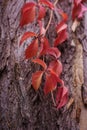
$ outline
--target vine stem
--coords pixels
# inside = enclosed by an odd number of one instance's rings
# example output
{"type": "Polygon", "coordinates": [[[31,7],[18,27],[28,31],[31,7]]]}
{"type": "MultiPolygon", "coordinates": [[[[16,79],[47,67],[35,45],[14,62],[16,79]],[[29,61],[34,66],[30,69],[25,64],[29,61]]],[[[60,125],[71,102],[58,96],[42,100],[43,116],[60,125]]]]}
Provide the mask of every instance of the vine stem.
{"type": "MultiPolygon", "coordinates": [[[[51,10],[50,14],[50,18],[48,24],[47,24],[45,33],[46,33],[49,27],[52,20],[53,14],[53,10],[51,10]]],[[[55,0],[54,5],[55,7],[56,5],[58,1],[59,0],[55,0]]]]}
{"type": "Polygon", "coordinates": [[[56,104],[53,93],[51,90],[51,95],[54,106],[56,106],[56,104]]]}
{"type": "MultiPolygon", "coordinates": [[[[45,35],[49,27],[52,20],[53,14],[53,10],[51,10],[50,14],[50,18],[47,25],[45,31],[45,35]]],[[[56,106],[56,104],[53,93],[51,90],[51,95],[54,106],[56,106]]],[[[54,5],[55,7],[56,5],[59,0],[55,0],[54,5]]]]}

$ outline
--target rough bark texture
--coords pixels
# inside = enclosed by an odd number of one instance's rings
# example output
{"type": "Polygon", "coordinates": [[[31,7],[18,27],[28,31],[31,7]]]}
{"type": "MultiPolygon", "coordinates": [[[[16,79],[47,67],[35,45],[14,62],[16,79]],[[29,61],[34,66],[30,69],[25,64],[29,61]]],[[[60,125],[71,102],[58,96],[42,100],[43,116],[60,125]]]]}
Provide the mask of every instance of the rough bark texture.
{"type": "MultiPolygon", "coordinates": [[[[87,60],[86,56],[87,50],[87,45],[86,41],[87,37],[87,30],[86,28],[84,33],[84,27],[87,28],[87,26],[82,23],[81,24],[78,28],[76,33],[74,34],[72,33],[71,28],[72,23],[71,18],[71,12],[72,4],[71,0],[67,0],[60,2],[60,6],[64,9],[64,11],[68,13],[69,17],[68,27],[69,33],[69,39],[65,43],[60,46],[59,47],[60,50],[62,54],[61,59],[62,64],[63,62],[63,70],[62,77],[65,82],[65,85],[68,87],[69,91],[69,99],[74,99],[73,100],[74,102],[69,108],[69,103],[72,101],[70,100],[69,101],[69,102],[65,107],[60,110],[56,110],[53,106],[50,93],[48,96],[44,96],[42,88],[40,88],[37,92],[32,88],[31,83],[31,78],[32,72],[34,72],[37,67],[33,65],[30,61],[26,61],[22,58],[24,49],[18,47],[18,43],[20,39],[20,36],[27,30],[33,30],[37,32],[38,31],[38,27],[34,24],[32,25],[28,25],[26,29],[25,27],[22,29],[18,28],[19,25],[20,13],[21,8],[26,1],[24,0],[0,0],[0,105],[0,130],[80,130],[80,126],[81,122],[83,126],[83,124],[81,120],[82,118],[84,121],[81,111],[84,107],[82,103],[81,91],[83,82],[83,64],[82,49],[82,45],[83,43],[84,53],[84,87],[83,88],[87,90],[86,85],[87,87],[87,60]],[[75,45],[72,44],[72,40],[75,39],[76,36],[75,45]],[[79,68],[78,72],[76,71],[75,67],[79,68]],[[78,73],[80,69],[80,66],[81,68],[81,74],[78,73]],[[80,65],[79,67],[79,62],[76,61],[80,60],[81,66],[80,65]],[[85,37],[82,36],[83,32],[85,35],[85,37]],[[79,50],[79,48],[81,53],[80,55],[79,50]],[[79,55],[81,57],[78,59],[79,55]],[[79,43],[77,43],[78,41],[79,39],[79,43]]],[[[55,38],[53,26],[51,26],[47,34],[49,38],[49,41],[51,41],[55,38]]],[[[53,19],[53,23],[54,25],[56,20],[57,22],[59,17],[55,14],[53,19]]],[[[46,24],[47,24],[49,17],[48,15],[45,20],[46,24]]],[[[81,130],[86,130],[87,128],[87,127],[82,128],[84,127],[81,126],[81,130]]],[[[86,96],[82,99],[87,99],[87,94],[85,94],[86,96]]],[[[87,19],[87,16],[85,16],[85,19],[87,19]]],[[[87,120],[86,117],[85,115],[85,120],[87,120]]],[[[85,112],[87,113],[86,110],[85,108],[85,112]]]]}

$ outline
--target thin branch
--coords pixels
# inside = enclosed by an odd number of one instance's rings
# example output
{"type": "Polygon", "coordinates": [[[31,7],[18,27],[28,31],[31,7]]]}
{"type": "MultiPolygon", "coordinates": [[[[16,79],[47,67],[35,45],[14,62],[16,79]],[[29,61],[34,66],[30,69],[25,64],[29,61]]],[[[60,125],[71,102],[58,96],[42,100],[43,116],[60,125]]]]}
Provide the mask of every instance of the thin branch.
{"type": "Polygon", "coordinates": [[[51,10],[50,14],[50,18],[48,23],[46,27],[46,32],[44,33],[46,33],[50,25],[52,18],[53,14],[53,10],[51,10]]]}
{"type": "Polygon", "coordinates": [[[53,93],[51,90],[51,95],[54,106],[56,106],[56,104],[53,93]]]}
{"type": "MultiPolygon", "coordinates": [[[[46,33],[49,27],[52,20],[53,14],[53,10],[51,10],[50,14],[50,18],[48,23],[46,27],[46,32],[44,33],[46,33]]],[[[59,0],[57,0],[54,2],[54,6],[56,6],[56,5],[58,1],[59,0]]]]}
{"type": "Polygon", "coordinates": [[[59,0],[55,0],[54,5],[55,7],[56,5],[57,4],[59,0]]]}

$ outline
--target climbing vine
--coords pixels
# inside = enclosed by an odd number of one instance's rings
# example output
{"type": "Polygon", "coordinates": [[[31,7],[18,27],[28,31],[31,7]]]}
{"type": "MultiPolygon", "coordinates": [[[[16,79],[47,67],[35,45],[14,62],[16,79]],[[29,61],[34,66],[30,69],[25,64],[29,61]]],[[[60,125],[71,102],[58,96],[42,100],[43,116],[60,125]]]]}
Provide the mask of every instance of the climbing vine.
{"type": "MultiPolygon", "coordinates": [[[[46,95],[49,93],[53,94],[52,95],[52,97],[55,107],[58,109],[62,107],[67,103],[68,97],[68,90],[66,86],[65,88],[64,81],[60,78],[62,71],[62,64],[59,59],[61,55],[61,53],[58,48],[58,44],[59,45],[63,43],[68,39],[68,35],[69,35],[67,30],[68,26],[67,27],[68,16],[60,7],[59,5],[58,9],[56,5],[57,5],[59,1],[57,0],[53,3],[48,0],[38,0],[38,2],[31,2],[25,3],[21,10],[20,26],[22,29],[22,27],[32,23],[35,21],[36,21],[39,26],[39,32],[37,33],[29,31],[24,33],[22,37],[21,38],[19,46],[20,45],[21,47],[25,40],[26,40],[30,38],[32,39],[31,43],[28,46],[25,51],[25,59],[31,59],[32,62],[41,66],[39,72],[38,70],[34,73],[32,75],[32,84],[33,88],[37,91],[41,85],[43,79],[43,77],[45,81],[43,90],[46,95]],[[49,40],[47,37],[47,32],[52,21],[52,17],[53,17],[55,10],[61,18],[61,20],[55,27],[56,32],[56,36],[54,41],[52,45],[51,43],[50,45],[49,40]],[[48,23],[46,27],[45,28],[43,22],[46,15],[46,13],[49,9],[50,11],[50,15],[48,23]],[[56,91],[56,97],[54,100],[53,91],[56,91]],[[50,60],[48,62],[46,59],[47,55],[48,56],[50,60]]],[[[84,12],[87,11],[87,9],[84,5],[85,0],[73,0],[72,14],[72,18],[73,24],[76,20],[79,21],[82,17],[84,12]]]]}

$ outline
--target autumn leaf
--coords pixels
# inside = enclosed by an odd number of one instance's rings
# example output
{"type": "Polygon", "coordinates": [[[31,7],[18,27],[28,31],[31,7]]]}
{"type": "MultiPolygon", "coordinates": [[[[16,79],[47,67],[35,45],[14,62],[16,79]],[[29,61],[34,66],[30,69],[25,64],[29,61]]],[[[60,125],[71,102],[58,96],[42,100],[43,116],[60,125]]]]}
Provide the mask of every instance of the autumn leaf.
{"type": "Polygon", "coordinates": [[[54,42],[54,46],[57,46],[62,43],[66,40],[67,40],[68,36],[68,34],[66,30],[67,29],[63,30],[58,34],[58,35],[54,42]]]}
{"type": "Polygon", "coordinates": [[[58,93],[57,91],[56,101],[57,107],[58,109],[62,107],[67,103],[68,99],[68,89],[67,88],[63,86],[64,87],[58,87],[58,93]]]}
{"type": "Polygon", "coordinates": [[[48,48],[46,53],[52,56],[56,59],[58,59],[59,58],[61,54],[59,50],[57,50],[59,49],[55,47],[52,47],[48,48]]]}
{"type": "Polygon", "coordinates": [[[81,3],[85,2],[87,0],[74,0],[74,4],[77,6],[81,3]]]}
{"type": "Polygon", "coordinates": [[[79,4],[83,1],[81,0],[74,0],[74,4],[78,6],[78,4],[79,4]]]}
{"type": "Polygon", "coordinates": [[[67,29],[67,24],[63,21],[62,21],[59,23],[58,24],[56,27],[56,29],[57,33],[61,32],[63,30],[67,29]]]}
{"type": "Polygon", "coordinates": [[[59,14],[62,16],[64,22],[66,22],[68,19],[68,15],[60,9],[58,9],[59,14]]]}
{"type": "Polygon", "coordinates": [[[48,0],[39,0],[40,3],[52,9],[54,9],[54,5],[52,4],[53,3],[48,0]]]}
{"type": "Polygon", "coordinates": [[[44,93],[47,94],[52,91],[56,89],[57,85],[57,83],[63,84],[62,83],[62,81],[56,74],[52,69],[48,69],[48,73],[46,73],[46,79],[44,89],[44,93]]]}
{"type": "Polygon", "coordinates": [[[47,51],[50,46],[48,39],[45,37],[44,36],[41,40],[41,44],[40,48],[39,57],[47,53],[47,51]]]}
{"type": "Polygon", "coordinates": [[[47,73],[46,78],[44,89],[44,93],[47,94],[55,89],[57,85],[57,82],[54,75],[52,74],[48,74],[47,73]]]}
{"type": "Polygon", "coordinates": [[[60,61],[59,60],[55,60],[51,62],[50,63],[48,69],[50,69],[57,74],[58,78],[59,77],[62,71],[62,65],[60,61]]]}
{"type": "Polygon", "coordinates": [[[85,11],[87,11],[87,7],[86,7],[82,4],[81,3],[78,5],[74,5],[72,13],[72,19],[75,20],[75,18],[79,18],[78,19],[82,18],[85,11]]]}
{"type": "Polygon", "coordinates": [[[38,40],[36,38],[27,48],[25,51],[25,58],[28,59],[33,57],[37,55],[38,49],[38,40]]]}
{"type": "Polygon", "coordinates": [[[20,45],[28,38],[36,36],[35,37],[38,35],[33,32],[25,32],[22,37],[20,41],[20,45]]]}
{"type": "Polygon", "coordinates": [[[38,20],[40,20],[45,17],[46,13],[46,9],[41,5],[39,5],[39,9],[38,16],[38,20]]]}
{"type": "Polygon", "coordinates": [[[21,11],[20,27],[21,26],[22,27],[27,24],[33,22],[35,17],[35,10],[36,4],[33,2],[28,2],[30,3],[26,3],[23,7],[21,11]]]}
{"type": "Polygon", "coordinates": [[[39,59],[35,59],[31,61],[40,65],[44,68],[45,71],[47,67],[47,66],[45,62],[43,60],[39,59]]]}
{"type": "Polygon", "coordinates": [[[80,4],[80,12],[78,16],[78,18],[82,18],[83,16],[83,14],[86,10],[87,12],[87,7],[86,7],[82,4],[80,4]]]}
{"type": "Polygon", "coordinates": [[[34,89],[37,90],[38,90],[38,89],[40,86],[43,74],[43,71],[38,71],[34,73],[33,72],[32,79],[32,84],[34,89]]]}

